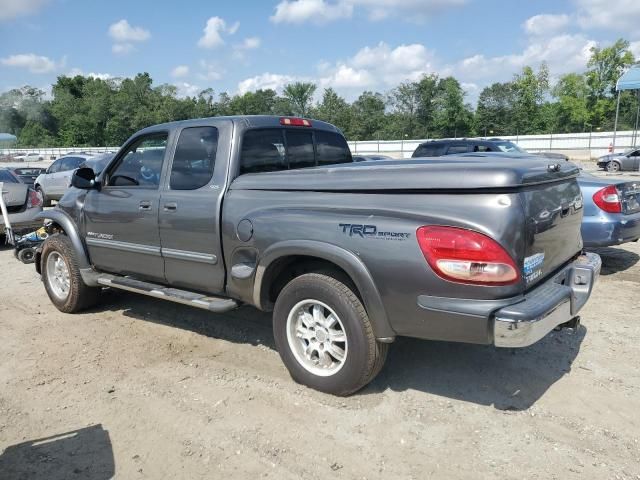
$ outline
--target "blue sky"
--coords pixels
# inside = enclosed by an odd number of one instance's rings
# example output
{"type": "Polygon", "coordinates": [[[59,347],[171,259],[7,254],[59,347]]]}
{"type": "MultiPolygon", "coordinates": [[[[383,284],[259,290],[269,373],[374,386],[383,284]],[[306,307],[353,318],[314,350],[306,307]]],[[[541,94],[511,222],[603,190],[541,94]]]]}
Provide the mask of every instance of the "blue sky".
{"type": "Polygon", "coordinates": [[[472,102],[481,88],[493,82],[509,79],[524,66],[548,62],[552,76],[584,69],[591,46],[610,42],[621,36],[631,41],[634,54],[640,58],[640,0],[538,0],[534,2],[486,0],[317,0],[158,1],[0,0],[0,91],[26,84],[48,89],[58,75],[79,73],[115,77],[131,76],[143,71],[149,72],[156,83],[177,84],[181,95],[194,94],[205,88],[236,93],[259,88],[279,88],[293,80],[315,81],[321,89],[331,86],[351,100],[364,90],[387,91],[402,81],[416,79],[426,72],[458,77],[472,102]]]}

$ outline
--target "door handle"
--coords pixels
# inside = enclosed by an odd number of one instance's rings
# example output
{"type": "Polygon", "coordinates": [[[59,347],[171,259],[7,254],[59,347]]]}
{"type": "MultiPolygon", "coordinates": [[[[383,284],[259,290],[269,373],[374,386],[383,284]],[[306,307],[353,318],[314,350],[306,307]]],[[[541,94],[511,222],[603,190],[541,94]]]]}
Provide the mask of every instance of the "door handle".
{"type": "Polygon", "coordinates": [[[176,211],[177,209],[177,203],[173,202],[169,202],[164,205],[164,210],[167,211],[176,211]]]}
{"type": "Polygon", "coordinates": [[[139,210],[141,210],[146,211],[151,210],[151,203],[148,201],[141,201],[139,204],[139,210]]]}

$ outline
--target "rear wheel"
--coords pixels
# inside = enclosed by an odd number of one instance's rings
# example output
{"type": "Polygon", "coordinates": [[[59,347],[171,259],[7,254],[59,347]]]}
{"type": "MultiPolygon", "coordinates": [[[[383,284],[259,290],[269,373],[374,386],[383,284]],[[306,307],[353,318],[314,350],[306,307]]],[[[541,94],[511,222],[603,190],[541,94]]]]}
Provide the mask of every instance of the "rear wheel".
{"type": "Polygon", "coordinates": [[[325,274],[312,273],[299,276],[288,283],[277,298],[274,311],[274,336],[279,353],[294,380],[317,390],[337,395],[349,395],[369,383],[380,371],[386,358],[388,345],[377,342],[367,314],[361,302],[351,289],[341,281],[325,274]]]}
{"type": "Polygon", "coordinates": [[[53,304],[61,311],[67,313],[75,313],[94,305],[99,299],[100,288],[87,286],[82,279],[75,252],[70,241],[66,235],[56,234],[47,238],[44,243],[41,256],[42,278],[48,295],[53,304]]]}
{"type": "Polygon", "coordinates": [[[607,164],[606,168],[608,172],[617,172],[621,170],[621,166],[619,162],[615,161],[611,161],[607,164]]]}

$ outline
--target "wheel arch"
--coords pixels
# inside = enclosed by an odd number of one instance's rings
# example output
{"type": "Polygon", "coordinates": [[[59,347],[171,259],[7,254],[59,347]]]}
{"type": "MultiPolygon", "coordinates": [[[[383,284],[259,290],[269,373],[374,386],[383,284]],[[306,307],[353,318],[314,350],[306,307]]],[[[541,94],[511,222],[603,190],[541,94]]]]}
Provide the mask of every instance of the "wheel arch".
{"type": "MultiPolygon", "coordinates": [[[[52,210],[47,210],[40,213],[36,218],[47,219],[52,222],[48,225],[54,229],[60,229],[70,240],[76,255],[80,269],[90,269],[91,267],[89,257],[76,225],[74,221],[65,213],[59,210],[56,209],[52,210]]],[[[38,264],[40,259],[38,258],[38,264]]]]}
{"type": "Polygon", "coordinates": [[[301,274],[333,267],[338,273],[342,273],[352,283],[368,314],[374,330],[375,336],[381,341],[392,341],[396,334],[390,326],[381,296],[369,271],[360,258],[353,253],[335,245],[317,241],[307,240],[294,240],[280,242],[268,248],[261,257],[257,267],[256,272],[253,295],[253,304],[264,310],[270,310],[275,299],[274,292],[277,294],[284,286],[283,279],[292,278],[301,274]],[[297,270],[301,273],[291,276],[297,270]]]}

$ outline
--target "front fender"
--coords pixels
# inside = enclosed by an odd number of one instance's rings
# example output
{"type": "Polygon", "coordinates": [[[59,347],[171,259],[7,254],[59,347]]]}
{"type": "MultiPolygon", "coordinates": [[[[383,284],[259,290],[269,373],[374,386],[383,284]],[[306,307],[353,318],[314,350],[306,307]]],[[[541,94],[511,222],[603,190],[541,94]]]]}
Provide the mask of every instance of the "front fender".
{"type": "Polygon", "coordinates": [[[331,262],[344,270],[355,284],[360,293],[373,327],[375,336],[380,340],[391,341],[396,335],[389,323],[385,309],[380,294],[370,273],[366,266],[358,256],[351,252],[335,245],[323,242],[310,240],[290,240],[276,243],[265,250],[258,263],[256,270],[253,297],[254,304],[262,308],[262,290],[267,287],[264,283],[264,275],[270,265],[278,259],[289,256],[302,256],[313,257],[331,262]]]}
{"type": "Polygon", "coordinates": [[[73,246],[75,252],[79,267],[81,270],[90,270],[91,268],[89,257],[76,225],[74,221],[64,212],[58,209],[51,209],[40,212],[37,216],[37,218],[50,220],[58,225],[65,233],[70,240],[73,246]]]}

